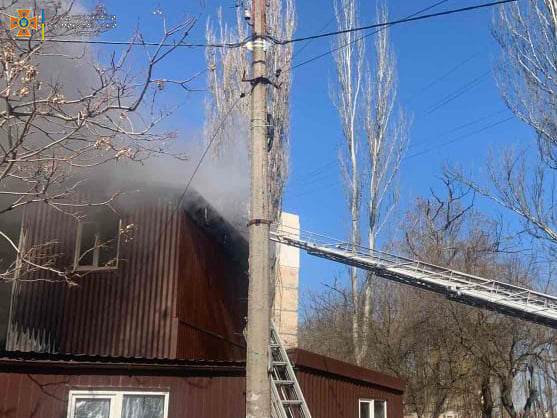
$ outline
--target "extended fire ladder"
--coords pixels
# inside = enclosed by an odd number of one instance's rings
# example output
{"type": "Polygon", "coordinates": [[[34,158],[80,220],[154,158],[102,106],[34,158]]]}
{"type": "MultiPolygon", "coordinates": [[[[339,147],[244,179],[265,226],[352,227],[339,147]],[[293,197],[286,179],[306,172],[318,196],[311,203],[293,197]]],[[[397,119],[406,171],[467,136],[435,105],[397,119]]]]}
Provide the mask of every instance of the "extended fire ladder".
{"type": "Polygon", "coordinates": [[[280,227],[277,231],[271,233],[271,241],[303,249],[312,255],[370,271],[379,277],[441,294],[451,300],[495,311],[557,329],[557,297],[534,291],[530,289],[495,280],[491,280],[411,259],[376,250],[372,251],[363,247],[356,247],[348,243],[313,233],[280,227]]]}
{"type": "Polygon", "coordinates": [[[273,414],[273,418],[311,418],[311,416],[295,374],[291,363],[285,350],[280,337],[273,324],[271,327],[270,352],[270,372],[273,414]]]}

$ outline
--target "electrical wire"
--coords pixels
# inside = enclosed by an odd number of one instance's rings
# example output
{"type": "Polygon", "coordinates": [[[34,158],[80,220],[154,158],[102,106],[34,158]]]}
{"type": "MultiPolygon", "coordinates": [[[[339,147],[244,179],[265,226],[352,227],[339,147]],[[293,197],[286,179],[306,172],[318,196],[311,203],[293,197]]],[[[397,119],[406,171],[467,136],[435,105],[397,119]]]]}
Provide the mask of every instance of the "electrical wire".
{"type": "MultiPolygon", "coordinates": [[[[294,52],[290,60],[289,64],[293,61],[295,57],[301,53],[312,41],[313,40],[308,40],[304,45],[298,49],[294,51],[294,52]]],[[[323,25],[321,29],[320,28],[319,33],[321,33],[335,20],[335,16],[332,16],[327,23],[323,25]]]]}
{"type": "Polygon", "coordinates": [[[456,65],[440,76],[430,81],[422,87],[414,94],[412,96],[408,101],[411,102],[415,100],[415,98],[447,78],[452,74],[459,70],[459,69],[478,56],[479,56],[479,52],[476,52],[465,59],[456,65]]]}
{"type": "MultiPolygon", "coordinates": [[[[490,129],[514,119],[514,115],[497,121],[485,126],[470,132],[440,143],[434,145],[420,151],[414,153],[403,158],[404,161],[429,153],[435,150],[460,141],[490,129]]],[[[289,194],[289,199],[295,199],[337,186],[339,184],[337,180],[331,181],[334,173],[328,173],[324,177],[312,179],[308,182],[304,181],[300,186],[303,190],[307,186],[315,186],[303,191],[297,191],[293,194],[289,194]]],[[[473,120],[460,125],[445,132],[447,134],[455,132],[464,128],[475,124],[507,111],[507,108],[473,120]]],[[[410,144],[409,149],[416,147],[422,147],[427,144],[410,144]]],[[[322,166],[323,168],[327,165],[334,163],[337,159],[333,159],[322,166]]]]}
{"type": "Polygon", "coordinates": [[[486,71],[465,84],[465,85],[448,94],[439,101],[431,106],[427,109],[425,114],[428,115],[438,110],[479,85],[489,77],[490,71],[486,71]]]}
{"type": "Polygon", "coordinates": [[[403,158],[403,161],[417,157],[438,149],[446,146],[460,141],[467,138],[502,124],[514,119],[514,115],[498,121],[479,129],[471,132],[452,139],[438,144],[419,152],[410,155],[403,158]]]}
{"type": "MultiPolygon", "coordinates": [[[[323,33],[297,38],[280,40],[267,36],[274,44],[281,45],[306,41],[348,33],[357,32],[377,28],[384,28],[399,24],[422,20],[480,9],[518,1],[519,0],[501,0],[493,2],[481,4],[472,6],[419,16],[412,15],[398,20],[369,25],[337,31],[323,33]]],[[[244,46],[248,41],[248,39],[232,43],[211,44],[205,43],[186,43],[182,42],[174,43],[147,42],[142,40],[138,42],[134,41],[87,40],[83,39],[70,39],[53,38],[41,40],[41,42],[62,43],[87,44],[116,45],[128,45],[132,42],[142,46],[185,47],[238,48],[244,46]]],[[[0,37],[0,40],[7,41],[14,41],[29,42],[31,39],[24,39],[5,37],[0,37]]],[[[440,4],[449,0],[443,0],[437,3],[440,4]]],[[[428,10],[438,4],[428,7],[428,10]]],[[[328,51],[325,55],[332,52],[328,51]]],[[[363,39],[361,38],[355,41],[363,39]]]]}
{"type": "MultiPolygon", "coordinates": [[[[290,183],[303,188],[329,180],[338,173],[329,171],[329,168],[338,162],[338,158],[333,158],[313,169],[300,174],[300,177],[290,182],[290,183]]],[[[434,135],[438,136],[449,135],[488,120],[503,113],[509,112],[507,108],[487,114],[466,122],[434,135]]],[[[424,143],[425,139],[418,142],[411,142],[408,147],[408,150],[416,150],[416,152],[422,152],[418,150],[431,144],[424,143]]]]}
{"type": "Polygon", "coordinates": [[[192,173],[187,181],[183,190],[168,220],[164,226],[161,232],[158,236],[148,254],[148,258],[159,244],[161,239],[167,231],[176,213],[180,207],[184,198],[188,191],[194,179],[205,159],[213,143],[217,137],[225,122],[236,107],[242,98],[246,97],[246,93],[242,92],[229,108],[220,121],[214,130],[197,163],[192,173]]]}
{"type": "MultiPolygon", "coordinates": [[[[379,32],[388,28],[388,26],[384,26],[370,33],[364,35],[350,42],[345,43],[331,49],[297,64],[290,67],[290,70],[293,70],[308,64],[330,54],[353,44],[369,37],[379,32]]],[[[403,19],[408,19],[416,16],[442,4],[450,0],[442,0],[437,2],[406,17],[403,19]]]]}
{"type": "Polygon", "coordinates": [[[281,45],[297,42],[311,40],[343,34],[357,32],[370,29],[386,27],[395,25],[405,23],[427,19],[459,13],[481,9],[518,1],[519,0],[501,0],[493,2],[487,3],[456,9],[448,10],[441,12],[418,16],[403,18],[398,20],[387,22],[379,23],[353,28],[302,37],[285,40],[280,40],[272,39],[274,43],[281,45]]]}
{"type": "MultiPolygon", "coordinates": [[[[239,48],[246,44],[247,40],[233,43],[211,44],[204,43],[166,42],[161,43],[159,42],[148,42],[140,40],[122,41],[98,40],[75,39],[47,38],[43,40],[36,39],[37,42],[63,43],[78,44],[84,44],[117,45],[126,45],[135,44],[139,46],[185,47],[195,47],[228,48],[239,48]]],[[[0,37],[0,40],[7,41],[13,41],[28,42],[34,39],[27,39],[4,37],[0,37]]]]}

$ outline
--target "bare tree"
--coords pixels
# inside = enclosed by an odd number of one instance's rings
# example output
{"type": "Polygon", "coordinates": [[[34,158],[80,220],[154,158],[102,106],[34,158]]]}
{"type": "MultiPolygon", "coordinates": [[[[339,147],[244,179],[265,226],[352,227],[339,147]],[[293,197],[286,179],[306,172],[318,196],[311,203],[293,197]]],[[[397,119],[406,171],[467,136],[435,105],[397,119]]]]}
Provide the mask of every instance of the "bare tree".
{"type": "MultiPolygon", "coordinates": [[[[334,61],[336,66],[337,82],[331,90],[331,96],[340,118],[344,139],[344,143],[339,153],[339,159],[347,191],[348,208],[350,215],[350,243],[355,246],[360,245],[361,241],[360,221],[361,217],[362,173],[359,155],[361,144],[360,132],[361,128],[360,102],[363,86],[364,57],[365,45],[364,41],[356,41],[354,32],[346,32],[338,36],[335,46],[334,61]]],[[[362,360],[359,316],[360,318],[360,287],[358,270],[352,266],[350,270],[352,313],[352,335],[355,361],[359,365],[362,360]]],[[[334,7],[338,31],[358,26],[358,2],[349,0],[334,0],[334,7]]]]}
{"type": "MultiPolygon", "coordinates": [[[[540,355],[552,344],[553,338],[545,327],[534,326],[523,321],[489,312],[443,301],[437,305],[434,315],[444,317],[443,323],[447,325],[445,338],[453,339],[459,348],[457,353],[460,357],[456,366],[461,374],[447,387],[448,392],[438,389],[437,394],[445,394],[445,402],[450,401],[460,410],[472,400],[483,417],[491,417],[496,405],[501,405],[509,417],[526,417],[532,411],[537,394],[535,388],[527,382],[519,380],[519,375],[527,366],[541,371],[540,355]],[[524,389],[524,403],[519,402],[513,394],[524,389]]],[[[433,200],[424,200],[418,203],[416,212],[410,215],[405,226],[405,240],[403,250],[418,259],[447,266],[483,277],[492,277],[525,287],[536,287],[539,273],[529,257],[509,251],[501,234],[500,225],[474,210],[471,204],[463,204],[469,190],[461,190],[453,179],[444,177],[448,196],[442,199],[433,194],[433,200]]],[[[442,412],[447,405],[436,401],[432,405],[433,411],[442,412]]]]}
{"type": "Polygon", "coordinates": [[[557,3],[553,0],[531,0],[500,7],[496,19],[493,32],[495,37],[502,49],[503,55],[495,73],[502,96],[511,111],[535,130],[541,155],[546,163],[553,168],[557,168],[557,98],[557,3]]]}
{"type": "MultiPolygon", "coordinates": [[[[361,245],[362,215],[367,221],[367,244],[371,250],[375,249],[377,238],[396,204],[397,198],[395,182],[408,141],[408,123],[405,116],[396,106],[397,94],[396,60],[390,44],[388,29],[383,29],[376,34],[374,46],[374,57],[371,68],[365,63],[365,41],[359,39],[351,32],[341,34],[338,38],[334,54],[338,82],[331,89],[333,101],[339,114],[343,132],[344,142],[339,154],[339,158],[346,188],[350,221],[350,243],[355,246],[361,245]],[[367,202],[362,208],[362,200],[367,202]],[[359,155],[362,150],[365,156],[359,155]]],[[[372,306],[372,277],[369,273],[362,284],[357,269],[351,268],[350,272],[352,315],[353,360],[358,364],[364,363],[368,350],[368,335],[372,306]]],[[[339,0],[334,2],[337,26],[340,31],[357,26],[359,10],[358,2],[339,0]]],[[[388,21],[388,10],[385,2],[377,2],[377,23],[388,21]]]]}
{"type": "MultiPolygon", "coordinates": [[[[288,163],[290,124],[290,114],[289,105],[291,82],[290,66],[292,55],[292,44],[270,45],[267,54],[268,77],[272,83],[269,93],[268,109],[269,147],[270,152],[269,165],[271,205],[273,220],[277,220],[281,210],[283,192],[288,176],[288,163]]],[[[206,51],[206,57],[210,71],[209,78],[209,97],[206,104],[207,110],[206,138],[210,138],[225,114],[229,112],[242,92],[249,92],[250,86],[247,71],[250,67],[247,48],[222,49],[209,47],[206,51]]],[[[216,157],[230,156],[230,149],[240,147],[249,153],[249,131],[250,123],[249,100],[244,100],[237,105],[227,119],[224,129],[220,130],[214,142],[213,153],[216,157]]],[[[295,8],[292,0],[270,0],[267,7],[267,25],[270,35],[276,39],[286,39],[291,38],[295,28],[295,8]]],[[[244,9],[237,7],[235,24],[232,28],[226,24],[221,9],[218,13],[216,31],[209,22],[205,33],[209,44],[243,41],[249,39],[248,26],[244,19],[244,9]]],[[[242,2],[245,8],[249,8],[249,2],[242,2]]]]}
{"type": "MultiPolygon", "coordinates": [[[[408,121],[402,110],[397,112],[396,105],[397,92],[396,59],[390,45],[389,31],[385,28],[376,34],[374,48],[375,58],[373,67],[365,73],[365,102],[364,125],[369,174],[365,182],[368,186],[367,203],[368,235],[368,247],[372,252],[376,247],[376,240],[398,201],[398,191],[394,184],[408,144],[408,121]]],[[[367,349],[369,322],[371,318],[372,288],[372,274],[368,272],[364,286],[364,305],[362,317],[362,341],[359,361],[366,357],[367,349]]],[[[388,22],[388,9],[384,0],[377,5],[377,23],[388,22]]]]}
{"type": "Polygon", "coordinates": [[[557,164],[557,64],[557,3],[553,0],[530,0],[500,7],[495,20],[493,33],[502,50],[501,62],[496,68],[495,74],[502,97],[510,110],[521,120],[533,129],[537,142],[537,156],[525,150],[509,149],[501,153],[502,158],[491,158],[488,164],[488,182],[478,181],[456,169],[448,170],[451,174],[477,191],[518,215],[523,222],[524,228],[537,242],[555,251],[557,240],[557,220],[554,208],[554,194],[557,164]]]}
{"type": "MultiPolygon", "coordinates": [[[[541,389],[552,389],[545,383],[535,385],[536,376],[553,375],[544,371],[555,363],[553,336],[547,329],[491,312],[451,302],[439,296],[392,283],[376,282],[372,296],[372,313],[369,325],[367,365],[406,380],[405,409],[421,418],[442,416],[450,410],[462,416],[480,416],[490,418],[502,408],[501,416],[526,417],[542,411],[541,400],[546,404],[550,403],[548,396],[540,396],[541,389]]],[[[499,224],[473,209],[473,193],[446,176],[443,182],[447,192],[443,195],[432,192],[431,198],[420,198],[408,212],[402,225],[404,237],[389,244],[391,251],[428,262],[446,266],[484,277],[495,277],[518,285],[535,287],[539,272],[527,257],[507,252],[499,224]]],[[[350,289],[336,283],[324,292],[310,295],[300,338],[302,346],[346,361],[352,356],[352,339],[348,327],[351,321],[350,289]]]]}
{"type": "MultiPolygon", "coordinates": [[[[4,38],[0,45],[0,217],[6,220],[8,214],[37,205],[44,205],[75,218],[82,218],[87,207],[111,205],[118,193],[99,200],[85,198],[80,189],[92,168],[123,160],[142,161],[154,154],[165,153],[164,143],[174,138],[176,134],[156,129],[158,124],[172,113],[172,109],[159,106],[159,96],[167,85],[176,85],[187,90],[190,79],[178,80],[161,79],[155,76],[160,63],[184,42],[197,19],[189,17],[174,27],[167,27],[166,20],[162,14],[163,33],[157,47],[146,47],[140,34],[136,34],[119,55],[113,54],[106,59],[94,60],[90,49],[86,46],[40,41],[40,34],[34,33],[26,41],[15,37],[17,32],[10,32],[6,19],[1,19],[0,28],[4,38]],[[144,49],[146,56],[145,68],[135,73],[129,71],[131,58],[137,48],[144,49]]],[[[52,243],[39,243],[31,248],[22,248],[0,222],[0,248],[9,248],[17,257],[17,261],[4,265],[0,275],[2,279],[23,279],[27,272],[38,269],[50,270],[69,282],[79,273],[57,267],[52,257],[45,257],[44,247],[52,243]]],[[[63,30],[62,20],[71,14],[75,4],[71,3],[62,6],[55,1],[47,4],[50,19],[45,36],[73,37],[80,36],[72,29],[63,30]]],[[[1,15],[17,14],[15,9],[25,6],[14,1],[0,10],[1,15]]]]}

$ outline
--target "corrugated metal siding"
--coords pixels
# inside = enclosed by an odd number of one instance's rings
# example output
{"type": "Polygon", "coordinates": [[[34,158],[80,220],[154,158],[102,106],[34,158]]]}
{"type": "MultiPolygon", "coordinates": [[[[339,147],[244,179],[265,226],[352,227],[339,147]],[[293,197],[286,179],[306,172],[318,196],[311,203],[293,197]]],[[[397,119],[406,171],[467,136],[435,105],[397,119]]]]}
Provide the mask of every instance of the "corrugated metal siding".
{"type": "Polygon", "coordinates": [[[387,401],[387,417],[392,418],[403,418],[403,412],[402,393],[377,386],[314,372],[297,368],[296,373],[303,393],[313,418],[354,418],[359,416],[358,407],[360,399],[379,399],[387,401]]]}
{"type": "MultiPolygon", "coordinates": [[[[108,374],[93,374],[76,369],[72,374],[56,373],[0,373],[0,417],[11,418],[66,418],[68,392],[72,389],[158,390],[170,392],[169,418],[237,418],[244,418],[245,398],[245,381],[243,376],[221,374],[215,371],[199,372],[195,376],[185,372],[179,376],[162,373],[158,376],[151,372],[147,374],[139,372],[112,372],[108,374]]],[[[387,401],[389,418],[402,418],[402,393],[374,386],[297,369],[297,375],[313,418],[358,418],[358,399],[382,399],[387,401]]]]}
{"type": "MultiPolygon", "coordinates": [[[[28,277],[29,281],[18,284],[10,341],[7,348],[11,350],[149,358],[212,359],[243,359],[244,355],[242,331],[247,308],[247,275],[246,260],[235,241],[227,235],[225,221],[215,216],[210,220],[180,211],[171,218],[176,202],[160,200],[130,205],[129,211],[121,210],[124,224],[135,224],[133,240],[127,243],[121,242],[119,267],[117,271],[92,273],[77,280],[77,286],[70,286],[51,273],[38,270],[28,277]],[[169,221],[169,226],[156,246],[157,240],[169,221]]],[[[60,254],[57,266],[71,268],[75,251],[77,223],[44,205],[26,216],[27,241],[31,244],[57,240],[49,250],[51,254],[60,254]]]]}
{"type": "Polygon", "coordinates": [[[244,377],[218,376],[213,377],[201,376],[160,376],[138,375],[131,376],[122,374],[106,375],[71,375],[0,373],[0,418],[66,418],[69,389],[104,389],[169,391],[169,418],[243,418],[245,413],[244,377]]]}
{"type": "Polygon", "coordinates": [[[244,319],[247,313],[247,271],[242,270],[242,263],[234,260],[214,237],[208,236],[200,226],[188,215],[182,219],[182,229],[189,232],[182,235],[180,250],[180,269],[181,273],[178,286],[178,311],[179,321],[178,357],[183,358],[206,358],[224,360],[235,360],[245,358],[244,340],[242,332],[245,323],[244,319]]]}
{"type": "MultiPolygon", "coordinates": [[[[168,202],[160,201],[158,205],[141,204],[124,213],[123,224],[133,223],[136,227],[133,240],[127,243],[121,242],[119,269],[115,271],[93,273],[77,280],[77,286],[70,286],[50,272],[36,271],[18,284],[17,295],[8,350],[16,350],[156,358],[173,358],[176,354],[177,329],[176,310],[176,295],[178,271],[178,258],[175,250],[180,234],[179,216],[174,216],[169,227],[153,253],[149,253],[172,214],[173,206],[168,202]]],[[[30,244],[56,240],[57,244],[50,247],[50,254],[61,254],[56,265],[71,269],[75,248],[76,222],[45,206],[38,207],[37,211],[26,215],[27,242],[30,244]]]]}

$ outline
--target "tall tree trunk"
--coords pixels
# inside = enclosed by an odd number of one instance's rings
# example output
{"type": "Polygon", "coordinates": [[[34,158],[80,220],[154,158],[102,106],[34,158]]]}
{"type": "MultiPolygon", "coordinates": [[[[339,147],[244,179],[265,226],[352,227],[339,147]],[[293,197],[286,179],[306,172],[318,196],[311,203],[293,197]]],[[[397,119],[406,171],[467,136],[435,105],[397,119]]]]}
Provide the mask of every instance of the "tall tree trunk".
{"type": "MultiPolygon", "coordinates": [[[[369,176],[367,180],[368,192],[367,212],[368,226],[368,246],[371,252],[375,251],[377,238],[398,200],[398,194],[394,182],[398,174],[402,158],[406,151],[408,142],[407,124],[402,111],[395,116],[395,106],[397,94],[396,67],[396,60],[390,45],[388,29],[384,28],[375,35],[374,52],[375,56],[371,70],[367,71],[365,82],[365,107],[364,126],[369,176]]],[[[374,275],[367,272],[364,284],[363,314],[361,319],[362,327],[361,357],[364,359],[369,349],[369,332],[372,313],[372,286],[374,275]]],[[[388,22],[388,11],[386,2],[382,0],[377,5],[377,23],[388,22]]]]}
{"type": "Polygon", "coordinates": [[[518,418],[517,414],[512,397],[513,381],[512,377],[507,376],[500,378],[500,399],[503,406],[510,418],[518,418]]]}
{"type": "MultiPolygon", "coordinates": [[[[352,32],[345,32],[338,37],[334,57],[337,75],[337,84],[331,92],[332,100],[339,114],[344,138],[344,145],[340,151],[339,159],[346,187],[350,217],[350,243],[355,247],[360,245],[361,177],[358,153],[361,126],[358,114],[362,81],[362,74],[364,54],[364,41],[355,41],[356,34],[352,32]]],[[[351,311],[353,354],[355,362],[359,365],[362,360],[360,326],[360,300],[359,295],[360,289],[358,269],[351,267],[350,272],[352,312],[351,311]]],[[[348,0],[333,0],[338,30],[345,30],[358,25],[358,5],[356,1],[348,0]]]]}
{"type": "Polygon", "coordinates": [[[493,397],[492,395],[489,375],[482,377],[481,387],[482,409],[482,418],[492,418],[492,416],[494,405],[493,397]]]}

